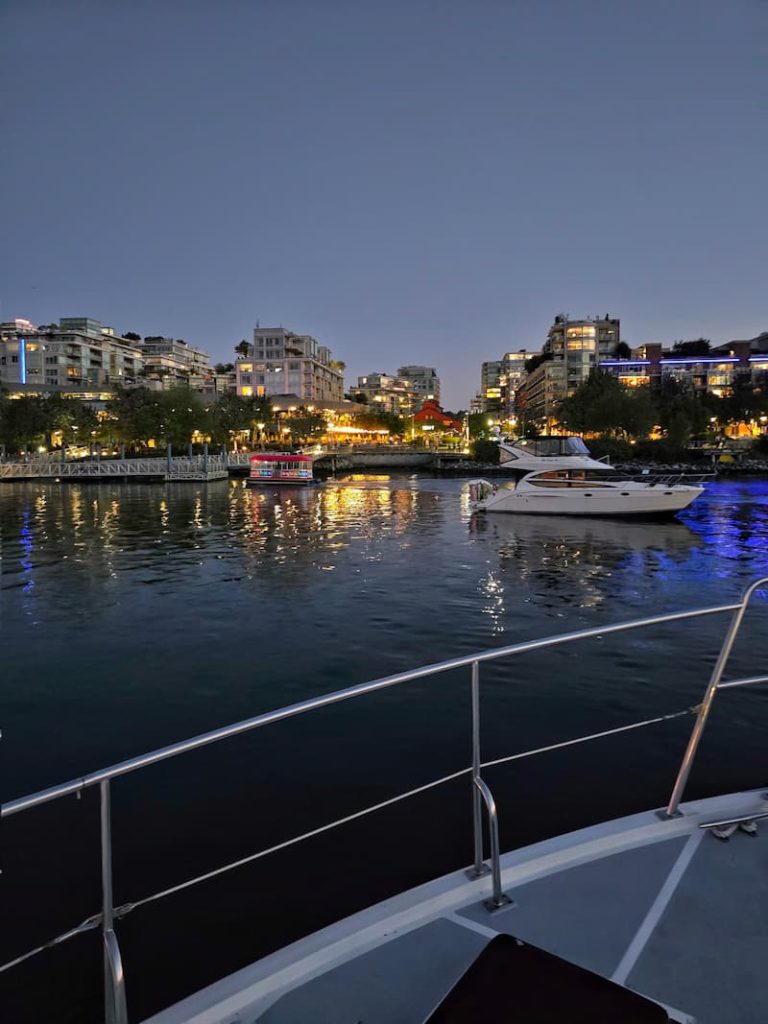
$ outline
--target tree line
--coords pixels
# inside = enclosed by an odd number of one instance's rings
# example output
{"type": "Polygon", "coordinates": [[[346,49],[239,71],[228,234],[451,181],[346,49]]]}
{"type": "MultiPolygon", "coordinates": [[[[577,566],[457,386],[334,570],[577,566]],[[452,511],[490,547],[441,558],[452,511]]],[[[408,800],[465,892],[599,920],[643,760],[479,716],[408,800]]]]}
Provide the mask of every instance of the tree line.
{"type": "Polygon", "coordinates": [[[648,386],[626,388],[618,379],[596,368],[573,394],[559,404],[556,415],[558,422],[565,428],[581,434],[586,433],[597,434],[609,438],[632,440],[646,438],[654,427],[658,427],[673,445],[683,446],[693,438],[719,432],[726,425],[755,420],[768,415],[768,374],[762,374],[754,381],[749,373],[736,374],[728,395],[718,396],[706,391],[697,394],[673,378],[663,381],[659,389],[648,386]]]}
{"type": "MultiPolygon", "coordinates": [[[[122,446],[132,453],[144,452],[152,441],[155,447],[186,447],[195,434],[218,446],[230,445],[235,435],[247,432],[253,442],[260,439],[282,444],[307,442],[317,438],[327,428],[324,416],[303,406],[288,414],[276,412],[266,398],[224,394],[211,403],[206,403],[198,392],[181,385],[165,391],[154,391],[147,388],[117,388],[101,413],[78,399],[61,395],[12,397],[0,390],[0,445],[9,453],[45,448],[102,445],[122,446]]],[[[407,428],[405,421],[392,414],[362,407],[354,422],[363,429],[386,428],[395,436],[402,436],[407,428]]]]}

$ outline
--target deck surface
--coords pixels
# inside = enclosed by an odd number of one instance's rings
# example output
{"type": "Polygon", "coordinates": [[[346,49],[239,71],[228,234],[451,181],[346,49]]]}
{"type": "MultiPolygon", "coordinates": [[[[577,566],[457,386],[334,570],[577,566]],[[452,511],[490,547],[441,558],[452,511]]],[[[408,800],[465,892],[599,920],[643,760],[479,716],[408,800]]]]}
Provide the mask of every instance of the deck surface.
{"type": "Polygon", "coordinates": [[[760,793],[732,795],[688,805],[684,817],[665,822],[648,812],[508,853],[502,860],[504,890],[515,904],[490,914],[481,903],[489,887],[488,878],[471,882],[458,872],[359,914],[237,973],[152,1019],[157,1024],[422,1024],[494,935],[508,933],[618,982],[666,1006],[675,1020],[711,1024],[759,1024],[768,1019],[768,822],[756,839],[740,831],[724,844],[697,824],[766,807],[760,793]]]}

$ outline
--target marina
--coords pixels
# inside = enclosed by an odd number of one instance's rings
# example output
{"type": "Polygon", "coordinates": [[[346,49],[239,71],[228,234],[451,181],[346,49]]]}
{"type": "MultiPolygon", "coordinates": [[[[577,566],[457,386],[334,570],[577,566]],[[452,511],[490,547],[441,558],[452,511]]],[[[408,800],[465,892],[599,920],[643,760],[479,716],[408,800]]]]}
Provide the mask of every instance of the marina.
{"type": "Polygon", "coordinates": [[[768,339],[764,295],[765,135],[760,117],[766,4],[456,4],[54,4],[6,3],[1,15],[7,149],[0,170],[7,203],[0,330],[0,698],[3,927],[0,931],[0,1024],[764,1024],[768,941],[768,339]]]}

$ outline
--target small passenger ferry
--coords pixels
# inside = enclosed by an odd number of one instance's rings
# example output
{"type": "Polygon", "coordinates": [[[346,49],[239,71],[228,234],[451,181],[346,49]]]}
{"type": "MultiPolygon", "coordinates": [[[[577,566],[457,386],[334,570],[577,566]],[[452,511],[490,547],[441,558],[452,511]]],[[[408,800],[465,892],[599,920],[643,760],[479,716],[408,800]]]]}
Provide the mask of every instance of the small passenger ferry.
{"type": "Polygon", "coordinates": [[[306,485],[314,482],[313,471],[313,460],[311,455],[275,452],[253,454],[250,459],[250,471],[247,483],[250,487],[265,484],[294,485],[306,485]]]}

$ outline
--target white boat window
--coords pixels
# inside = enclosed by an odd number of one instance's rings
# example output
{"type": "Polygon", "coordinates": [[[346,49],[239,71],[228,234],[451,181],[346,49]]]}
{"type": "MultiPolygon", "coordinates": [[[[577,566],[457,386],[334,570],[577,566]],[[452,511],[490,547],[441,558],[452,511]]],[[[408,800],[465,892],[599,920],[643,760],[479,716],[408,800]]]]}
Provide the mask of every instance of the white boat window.
{"type": "Polygon", "coordinates": [[[558,471],[550,471],[533,474],[526,478],[528,483],[539,487],[560,488],[588,488],[593,489],[603,487],[612,487],[611,483],[606,481],[606,477],[598,471],[582,470],[562,470],[558,471]]]}
{"type": "Polygon", "coordinates": [[[521,439],[514,443],[511,447],[515,448],[537,457],[544,457],[578,455],[584,455],[589,456],[589,450],[580,437],[538,437],[540,438],[521,439]]]}

